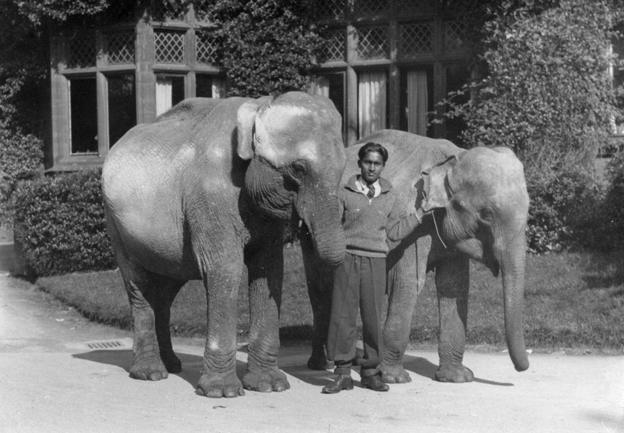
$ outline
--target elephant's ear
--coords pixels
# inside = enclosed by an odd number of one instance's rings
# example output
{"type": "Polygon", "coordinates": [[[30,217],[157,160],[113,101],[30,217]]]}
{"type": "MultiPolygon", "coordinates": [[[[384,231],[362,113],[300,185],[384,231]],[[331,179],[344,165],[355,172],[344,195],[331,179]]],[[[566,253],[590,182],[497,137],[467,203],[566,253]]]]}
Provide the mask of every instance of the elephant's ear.
{"type": "Polygon", "coordinates": [[[452,175],[452,168],[457,164],[457,158],[454,154],[442,162],[429,169],[422,172],[424,184],[423,187],[425,194],[425,199],[424,210],[427,211],[437,208],[445,207],[448,203],[451,197],[452,191],[450,190],[448,176],[452,175]]]}
{"type": "Polygon", "coordinates": [[[243,103],[238,109],[237,114],[237,154],[241,159],[246,160],[253,158],[254,154],[253,140],[255,119],[260,109],[269,104],[273,98],[268,96],[267,97],[263,97],[243,103]]]}

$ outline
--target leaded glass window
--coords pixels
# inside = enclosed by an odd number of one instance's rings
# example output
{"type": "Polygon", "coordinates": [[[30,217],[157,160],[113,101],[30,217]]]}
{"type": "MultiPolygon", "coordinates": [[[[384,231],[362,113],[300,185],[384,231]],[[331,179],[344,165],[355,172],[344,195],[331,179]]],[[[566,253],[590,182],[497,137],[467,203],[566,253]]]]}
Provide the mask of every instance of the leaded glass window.
{"type": "Polygon", "coordinates": [[[322,47],[319,61],[322,62],[345,60],[346,42],[346,33],[344,29],[334,30],[328,31],[325,36],[325,42],[322,47]]]}
{"type": "Polygon", "coordinates": [[[71,154],[98,153],[98,144],[96,86],[96,81],[95,76],[90,76],[69,79],[70,97],[71,148],[71,154]]]}
{"type": "Polygon", "coordinates": [[[108,105],[109,127],[109,136],[110,146],[117,142],[129,129],[136,125],[136,107],[135,84],[135,78],[134,73],[108,75],[108,105]]]}
{"type": "Polygon", "coordinates": [[[155,31],[155,59],[157,63],[174,64],[179,64],[184,63],[184,33],[179,31],[163,30],[160,29],[155,31]]]}
{"type": "Polygon", "coordinates": [[[107,47],[107,58],[109,64],[133,64],[135,61],[134,51],[135,53],[135,36],[133,31],[121,31],[117,32],[111,32],[106,35],[107,47]]]}
{"type": "Polygon", "coordinates": [[[387,26],[373,26],[358,28],[356,33],[357,37],[357,46],[356,50],[358,58],[363,59],[389,58],[389,44],[387,26]]]}
{"type": "Polygon", "coordinates": [[[95,66],[96,58],[95,35],[93,31],[87,31],[83,32],[79,32],[68,38],[68,45],[69,53],[67,65],[70,68],[82,68],[95,66]]]}

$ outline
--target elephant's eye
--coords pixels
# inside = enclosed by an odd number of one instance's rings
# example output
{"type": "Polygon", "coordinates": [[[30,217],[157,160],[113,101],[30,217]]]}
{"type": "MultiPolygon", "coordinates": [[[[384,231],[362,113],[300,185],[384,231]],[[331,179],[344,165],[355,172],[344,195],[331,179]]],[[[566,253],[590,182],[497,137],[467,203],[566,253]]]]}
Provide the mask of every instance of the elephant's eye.
{"type": "Polygon", "coordinates": [[[297,160],[292,163],[292,167],[293,175],[299,178],[303,176],[307,170],[307,165],[305,161],[299,160],[297,160]]]}
{"type": "Polygon", "coordinates": [[[295,191],[301,186],[304,177],[307,171],[307,163],[303,160],[296,160],[288,166],[288,168],[283,171],[283,175],[285,180],[285,185],[287,189],[295,191]]]}
{"type": "Polygon", "coordinates": [[[300,183],[303,179],[308,169],[306,161],[302,160],[295,160],[289,167],[289,174],[296,182],[300,183]]]}

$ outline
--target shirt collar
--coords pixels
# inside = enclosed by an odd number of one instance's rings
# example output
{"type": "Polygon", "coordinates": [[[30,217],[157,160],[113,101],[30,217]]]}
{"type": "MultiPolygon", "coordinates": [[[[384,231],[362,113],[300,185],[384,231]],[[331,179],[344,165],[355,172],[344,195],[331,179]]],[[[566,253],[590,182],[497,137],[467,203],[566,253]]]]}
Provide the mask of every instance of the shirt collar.
{"type": "MultiPolygon", "coordinates": [[[[374,185],[375,185],[376,195],[379,190],[379,194],[388,192],[393,188],[390,182],[383,178],[379,178],[374,185]]],[[[344,187],[351,190],[355,192],[361,192],[360,188],[357,185],[359,179],[359,175],[352,175],[347,181],[344,187]]]]}
{"type": "MultiPolygon", "coordinates": [[[[358,190],[360,192],[366,196],[369,191],[369,187],[366,183],[366,182],[362,180],[360,176],[357,176],[356,181],[355,183],[358,190]]],[[[375,192],[374,197],[378,197],[380,195],[381,191],[381,187],[379,181],[379,179],[372,184],[373,187],[375,192]]]]}

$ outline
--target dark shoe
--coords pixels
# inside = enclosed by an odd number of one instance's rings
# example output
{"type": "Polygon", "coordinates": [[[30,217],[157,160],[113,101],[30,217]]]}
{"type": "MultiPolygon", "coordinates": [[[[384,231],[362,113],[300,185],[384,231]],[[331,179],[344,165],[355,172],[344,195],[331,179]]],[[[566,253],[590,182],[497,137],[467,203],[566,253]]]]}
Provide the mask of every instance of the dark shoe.
{"type": "Polygon", "coordinates": [[[352,378],[348,375],[338,374],[334,381],[330,383],[323,387],[322,393],[328,394],[332,394],[337,393],[343,390],[352,390],[354,386],[352,378]]]}
{"type": "Polygon", "coordinates": [[[362,386],[371,390],[380,392],[384,392],[389,390],[389,386],[383,382],[379,374],[374,374],[376,375],[366,376],[362,377],[361,382],[362,386]]]}

